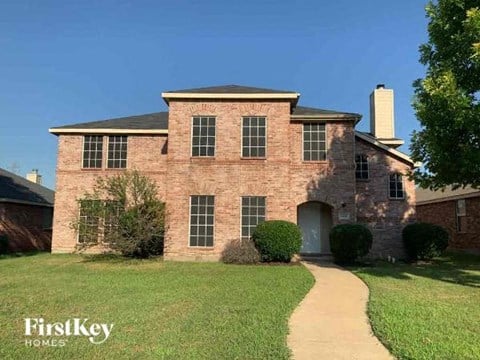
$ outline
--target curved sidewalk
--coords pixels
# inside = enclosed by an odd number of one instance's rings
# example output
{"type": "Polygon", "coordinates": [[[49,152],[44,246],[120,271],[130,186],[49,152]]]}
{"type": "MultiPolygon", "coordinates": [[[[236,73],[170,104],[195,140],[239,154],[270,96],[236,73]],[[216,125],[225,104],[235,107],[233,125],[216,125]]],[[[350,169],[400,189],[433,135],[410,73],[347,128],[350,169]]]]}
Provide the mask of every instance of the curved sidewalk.
{"type": "Polygon", "coordinates": [[[322,262],[302,261],[314,276],[316,281],[313,287],[293,313],[289,321],[290,334],[287,339],[288,345],[292,351],[294,360],[313,359],[323,359],[334,360],[338,359],[353,360],[359,360],[394,359],[387,350],[373,334],[366,313],[366,308],[369,294],[367,286],[353,274],[328,262],[322,262]]]}

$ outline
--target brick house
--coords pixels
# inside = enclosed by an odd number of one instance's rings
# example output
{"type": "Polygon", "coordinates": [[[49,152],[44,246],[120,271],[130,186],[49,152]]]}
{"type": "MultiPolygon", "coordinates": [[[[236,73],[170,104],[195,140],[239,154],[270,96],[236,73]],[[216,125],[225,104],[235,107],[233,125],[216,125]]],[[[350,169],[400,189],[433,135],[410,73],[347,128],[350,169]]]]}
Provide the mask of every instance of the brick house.
{"type": "Polygon", "coordinates": [[[414,166],[410,158],[396,149],[404,141],[394,138],[393,91],[380,85],[371,94],[371,133],[356,132],[355,127],[362,117],[358,114],[298,106],[300,93],[230,85],[214,87],[164,92],[162,96],[170,111],[52,128],[50,132],[58,136],[57,188],[52,252],[72,252],[83,235],[75,233],[68,224],[80,211],[76,199],[90,189],[98,176],[118,173],[127,169],[137,169],[157,181],[160,195],[167,205],[167,226],[164,251],[166,259],[189,260],[218,260],[226,243],[234,239],[249,237],[258,222],[268,219],[282,219],[298,223],[303,232],[302,254],[329,254],[328,231],[334,224],[357,222],[366,223],[374,233],[373,256],[402,256],[401,228],[415,217],[415,187],[404,174],[414,166]]]}
{"type": "Polygon", "coordinates": [[[450,233],[450,241],[449,248],[453,250],[459,250],[480,253],[480,189],[468,188],[452,190],[450,186],[443,190],[433,191],[426,189],[417,189],[416,193],[417,201],[417,216],[419,221],[433,223],[443,227],[450,233]]]}
{"type": "Polygon", "coordinates": [[[0,236],[6,236],[8,241],[9,251],[13,252],[20,251],[43,250],[50,250],[51,243],[54,196],[54,191],[3,169],[0,169],[0,236]]]}

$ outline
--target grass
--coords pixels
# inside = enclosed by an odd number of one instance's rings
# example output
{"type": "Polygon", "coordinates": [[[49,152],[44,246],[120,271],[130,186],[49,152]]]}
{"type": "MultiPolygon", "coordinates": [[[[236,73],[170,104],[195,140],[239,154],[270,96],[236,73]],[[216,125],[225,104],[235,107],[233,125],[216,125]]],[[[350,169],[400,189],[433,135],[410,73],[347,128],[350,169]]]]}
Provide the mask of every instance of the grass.
{"type": "Polygon", "coordinates": [[[84,358],[113,359],[117,358],[160,359],[283,359],[289,358],[289,350],[286,345],[289,315],[314,283],[313,276],[302,266],[244,266],[215,263],[180,263],[157,260],[126,260],[114,257],[84,257],[77,255],[60,255],[38,254],[33,256],[0,258],[0,344],[0,359],[61,359],[84,358]],[[46,322],[65,321],[74,317],[87,318],[96,323],[114,323],[110,338],[102,345],[92,345],[86,337],[69,337],[64,347],[30,347],[25,345],[25,317],[43,317],[46,322]]]}
{"type": "Polygon", "coordinates": [[[352,269],[354,273],[366,282],[370,290],[370,298],[368,310],[374,332],[398,359],[480,359],[480,257],[471,255],[449,254],[430,263],[414,264],[400,264],[381,263],[376,266],[352,269]]]}

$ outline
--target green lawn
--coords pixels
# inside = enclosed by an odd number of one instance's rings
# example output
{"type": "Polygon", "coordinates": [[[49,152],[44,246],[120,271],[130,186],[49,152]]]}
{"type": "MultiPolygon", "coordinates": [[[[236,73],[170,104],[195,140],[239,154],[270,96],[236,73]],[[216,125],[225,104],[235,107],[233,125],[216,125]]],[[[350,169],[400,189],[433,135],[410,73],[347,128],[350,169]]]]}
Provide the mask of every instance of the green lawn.
{"type": "Polygon", "coordinates": [[[370,300],[368,309],[374,332],[398,359],[480,359],[480,257],[474,256],[449,254],[428,264],[394,264],[384,263],[371,267],[352,269],[356,274],[365,281],[370,289],[370,300]]]}
{"type": "Polygon", "coordinates": [[[90,258],[77,255],[60,255],[41,254],[14,258],[0,258],[0,359],[78,359],[82,358],[113,359],[135,358],[140,359],[156,358],[175,359],[284,359],[289,357],[289,350],[286,345],[289,315],[313,285],[313,276],[302,266],[240,266],[215,263],[179,263],[156,260],[125,260],[117,258],[90,258]],[[46,322],[63,322],[71,318],[89,318],[91,322],[114,324],[110,337],[102,345],[92,345],[86,337],[69,337],[64,347],[25,347],[25,317],[43,317],[46,322]]]}

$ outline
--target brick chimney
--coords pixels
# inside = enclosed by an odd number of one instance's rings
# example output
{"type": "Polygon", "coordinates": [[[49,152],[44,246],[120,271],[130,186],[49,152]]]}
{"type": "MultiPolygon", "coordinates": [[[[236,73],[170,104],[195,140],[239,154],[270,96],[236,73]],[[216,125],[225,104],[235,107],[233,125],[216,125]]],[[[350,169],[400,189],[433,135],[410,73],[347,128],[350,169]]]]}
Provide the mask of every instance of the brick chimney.
{"type": "Polygon", "coordinates": [[[378,141],[388,146],[395,148],[401,145],[403,145],[404,141],[400,139],[395,138],[394,108],[394,93],[392,89],[386,89],[384,84],[378,84],[371,94],[370,97],[370,131],[373,136],[377,138],[378,141]]]}
{"type": "Polygon", "coordinates": [[[42,181],[42,177],[39,173],[38,169],[32,169],[32,171],[26,175],[26,179],[37,184],[41,185],[42,181]]]}

